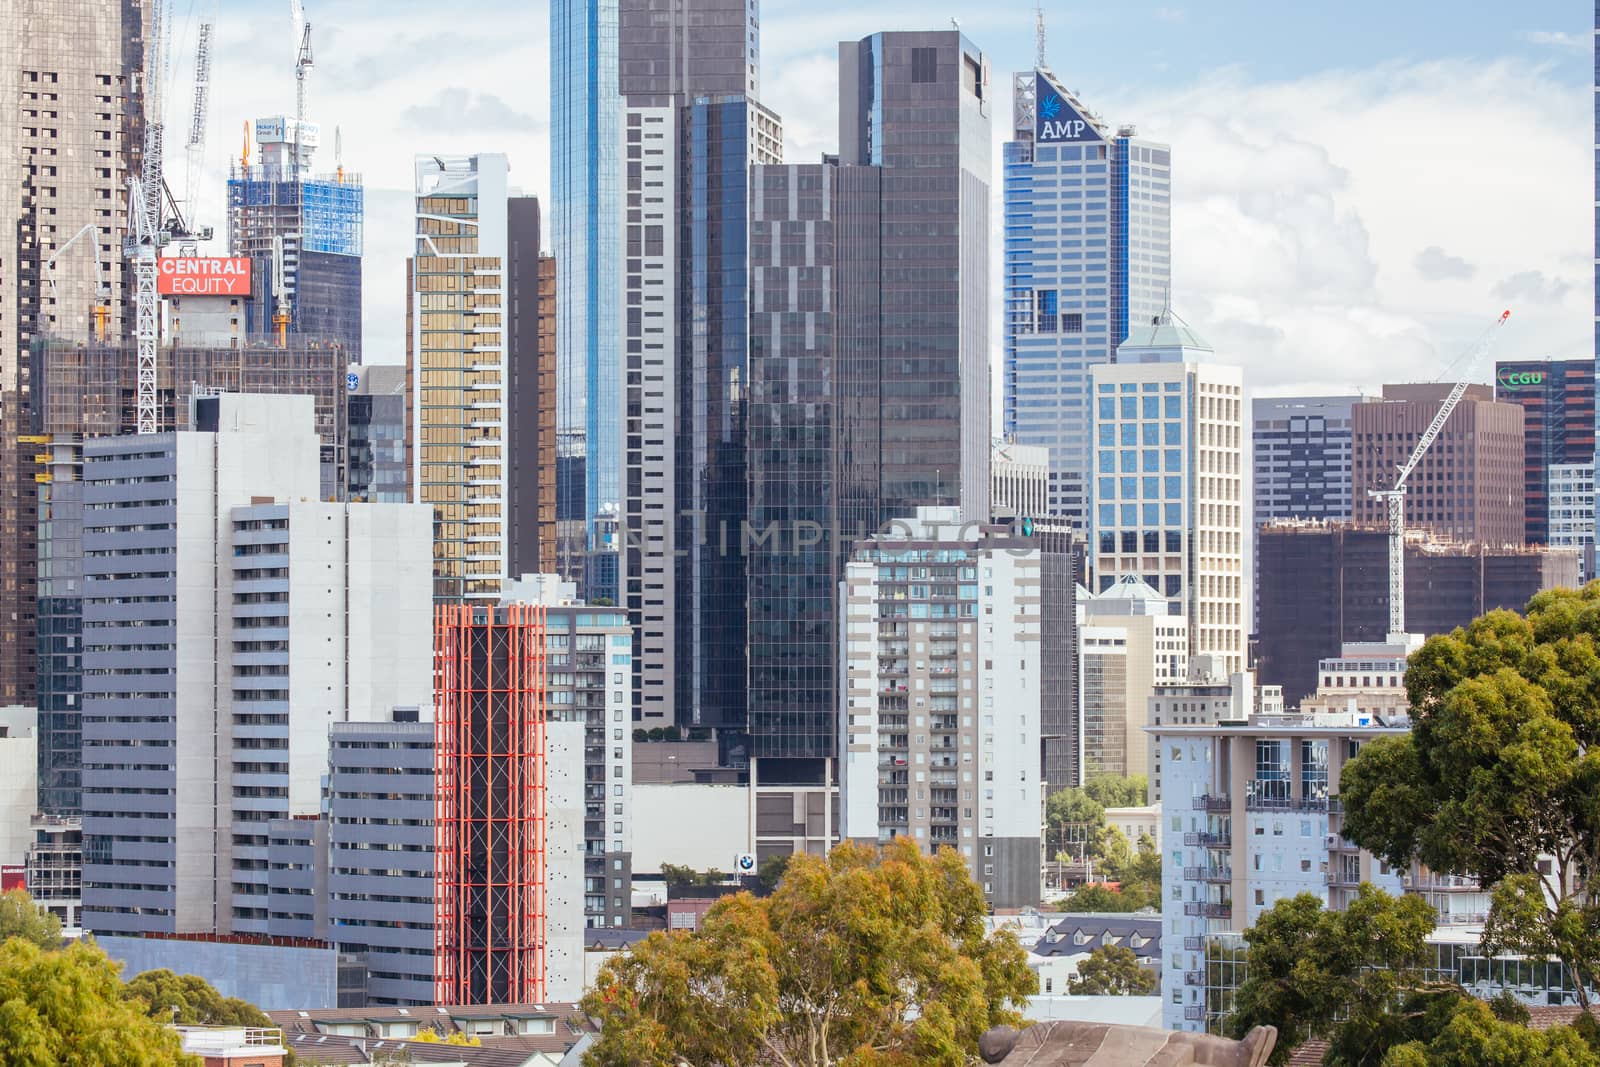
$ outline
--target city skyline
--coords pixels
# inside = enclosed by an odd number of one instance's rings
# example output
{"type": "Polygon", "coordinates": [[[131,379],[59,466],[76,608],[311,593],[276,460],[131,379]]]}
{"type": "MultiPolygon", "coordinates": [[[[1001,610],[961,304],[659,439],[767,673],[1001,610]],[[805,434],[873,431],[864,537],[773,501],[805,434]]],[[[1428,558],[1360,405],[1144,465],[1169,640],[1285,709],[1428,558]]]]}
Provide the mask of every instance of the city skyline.
{"type": "MultiPolygon", "coordinates": [[[[1587,215],[1581,206],[1592,178],[1583,126],[1592,121],[1585,69],[1589,35],[1577,4],[1522,15],[1483,4],[1447,27],[1419,12],[1383,13],[1389,30],[1378,43],[1352,31],[1364,18],[1229,4],[1213,12],[1151,3],[1116,11],[1046,10],[1047,59],[1061,80],[1111,123],[1135,122],[1142,135],[1171,144],[1180,166],[1174,189],[1174,306],[1245,367],[1253,395],[1342,392],[1383,377],[1434,379],[1503,303],[1518,308],[1500,358],[1571,357],[1589,353],[1587,215]],[[1517,130],[1520,153],[1485,156],[1477,148],[1487,128],[1517,130]],[[1132,42],[1122,51],[1084,44],[1084,33],[1132,42]]],[[[415,151],[505,152],[513,188],[548,196],[548,16],[543,4],[517,12],[524,36],[507,35],[493,18],[430,36],[409,31],[403,3],[379,21],[365,2],[310,8],[320,63],[309,79],[308,117],[343,131],[345,165],[362,171],[368,186],[366,360],[398,362],[402,348],[404,222],[410,166],[415,151]]],[[[1034,11],[1026,2],[991,10],[914,11],[900,6],[870,13],[769,3],[763,9],[763,102],[785,118],[785,162],[810,162],[833,148],[836,42],[880,28],[937,29],[960,17],[962,30],[989,54],[997,79],[1034,65],[1034,11]]],[[[290,21],[277,4],[253,3],[228,10],[219,21],[205,190],[220,208],[222,169],[239,151],[239,122],[294,108],[290,21]]],[[[174,36],[174,81],[186,84],[194,30],[180,22],[174,36]]],[[[331,138],[324,139],[317,166],[332,165],[331,138]]]]}

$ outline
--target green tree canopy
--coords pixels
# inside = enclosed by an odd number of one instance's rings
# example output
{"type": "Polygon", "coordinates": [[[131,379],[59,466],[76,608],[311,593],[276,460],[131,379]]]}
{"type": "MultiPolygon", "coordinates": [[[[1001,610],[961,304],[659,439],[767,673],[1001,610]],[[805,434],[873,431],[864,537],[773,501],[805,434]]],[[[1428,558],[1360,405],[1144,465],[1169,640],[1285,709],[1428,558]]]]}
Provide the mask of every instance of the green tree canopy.
{"type": "Polygon", "coordinates": [[[1086,795],[1104,808],[1142,807],[1147,804],[1148,784],[1146,775],[1125,776],[1102,774],[1091,777],[1085,782],[1083,790],[1086,795]]]}
{"type": "Polygon", "coordinates": [[[1069,981],[1069,993],[1076,995],[1156,995],[1159,991],[1159,976],[1140,964],[1136,953],[1126,947],[1115,945],[1102,945],[1093,949],[1079,966],[1077,976],[1069,981]]]}
{"type": "Polygon", "coordinates": [[[269,1017],[255,1005],[236,997],[225,997],[204,979],[192,974],[179,975],[168,969],[159,969],[141,973],[126,983],[125,996],[139,1002],[145,1014],[160,1021],[191,1025],[270,1027],[274,1025],[269,1017]]]}
{"type": "Polygon", "coordinates": [[[1494,611],[1449,635],[1434,637],[1410,658],[1405,679],[1414,720],[1411,734],[1374,741],[1345,767],[1341,781],[1345,836],[1403,869],[1416,860],[1437,873],[1479,877],[1493,892],[1485,948],[1562,961],[1576,977],[1580,1000],[1587,1004],[1600,954],[1600,721],[1600,582],[1579,591],[1553,589],[1532,599],[1526,618],[1509,611],[1494,611]]]}
{"type": "Polygon", "coordinates": [[[15,938],[0,944],[0,1063],[15,1067],[199,1067],[199,1059],[183,1055],[177,1033],[141,1012],[139,1004],[125,997],[117,966],[91,943],[77,943],[63,950],[46,951],[27,940],[15,938]]]}
{"type": "Polygon", "coordinates": [[[1132,912],[1145,908],[1160,908],[1159,886],[1153,888],[1143,884],[1126,884],[1120,890],[1097,884],[1083,885],[1058,902],[1059,909],[1075,913],[1091,912],[1116,913],[1132,912]]]}
{"type": "MultiPolygon", "coordinates": [[[[1435,912],[1418,896],[1393,897],[1365,883],[1344,912],[1329,911],[1310,893],[1282,900],[1261,914],[1255,926],[1243,934],[1248,947],[1245,980],[1236,992],[1227,1027],[1229,1035],[1240,1039],[1255,1025],[1276,1025],[1280,1036],[1269,1063],[1284,1064],[1291,1052],[1312,1037],[1329,1037],[1335,1044],[1360,1049],[1378,1043],[1385,1047],[1395,1042],[1387,1033],[1388,1019],[1405,991],[1422,987],[1427,937],[1435,927],[1435,912]]],[[[1347,1062],[1369,1062],[1359,1056],[1347,1062]]]]}
{"type": "Polygon", "coordinates": [[[21,938],[44,949],[53,949],[61,947],[62,942],[60,921],[56,916],[39,908],[31,896],[25,890],[16,889],[0,894],[0,939],[21,938]]]}
{"type": "Polygon", "coordinates": [[[977,1037],[991,1026],[1022,1021],[1016,1009],[1038,988],[1025,953],[1009,931],[986,936],[984,899],[960,855],[947,848],[931,859],[902,837],[880,851],[846,842],[825,858],[796,855],[773,895],[758,900],[747,893],[719,900],[696,933],[655,933],[606,965],[582,1006],[600,1025],[600,1037],[584,1058],[591,1067],[673,1067],[683,1059],[697,1067],[764,1067],[966,1065],[975,1056],[977,1037]]]}
{"type": "Polygon", "coordinates": [[[1081,788],[1069,787],[1051,794],[1047,799],[1045,818],[1058,852],[1064,852],[1075,860],[1100,856],[1106,831],[1104,806],[1094,800],[1081,788]]]}
{"type": "Polygon", "coordinates": [[[1600,1067],[1600,1058],[1574,1028],[1565,1026],[1543,1031],[1530,1029],[1517,1022],[1499,1020],[1486,1004],[1457,992],[1449,1001],[1447,1013],[1429,1035],[1392,1046],[1380,1060],[1380,1067],[1514,1067],[1536,1064],[1546,1067],[1600,1067]]]}

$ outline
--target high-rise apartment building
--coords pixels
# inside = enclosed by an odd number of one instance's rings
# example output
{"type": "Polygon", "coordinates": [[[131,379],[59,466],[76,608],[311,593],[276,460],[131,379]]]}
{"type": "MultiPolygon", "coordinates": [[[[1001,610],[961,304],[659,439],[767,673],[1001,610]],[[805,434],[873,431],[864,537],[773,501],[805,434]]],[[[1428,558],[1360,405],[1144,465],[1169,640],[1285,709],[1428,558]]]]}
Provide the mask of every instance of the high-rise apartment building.
{"type": "Polygon", "coordinates": [[[1243,380],[1240,368],[1212,363],[1210,346],[1168,311],[1155,324],[1134,327],[1115,364],[1098,364],[1090,370],[1095,400],[1089,423],[1094,439],[1090,554],[1098,590],[1110,589],[1125,575],[1135,575],[1168,598],[1173,613],[1187,616],[1191,655],[1221,654],[1230,673],[1245,668],[1243,437],[1243,380]]]}
{"type": "Polygon", "coordinates": [[[514,195],[508,199],[508,269],[506,283],[508,524],[508,575],[556,574],[556,338],[555,329],[557,281],[555,259],[541,255],[541,216],[538,198],[514,195]]]}
{"type": "Polygon", "coordinates": [[[82,785],[85,927],[110,934],[269,933],[270,823],[320,813],[330,723],[386,717],[391,707],[427,703],[431,688],[428,654],[429,515],[414,504],[352,505],[319,501],[318,445],[309,397],[225,396],[196,400],[196,431],[96,439],[83,444],[83,584],[82,785]]]}
{"type": "Polygon", "coordinates": [[[746,545],[749,580],[749,752],[783,774],[821,782],[836,751],[838,584],[850,545],[922,506],[958,506],[963,520],[986,521],[989,513],[987,327],[989,112],[987,60],[957,31],[881,34],[840,45],[840,157],[823,163],[756,167],[752,174],[748,522],[763,540],[746,545]]]}
{"type": "Polygon", "coordinates": [[[1189,647],[1187,616],[1170,614],[1168,599],[1135,575],[1126,575],[1107,591],[1080,600],[1077,650],[1079,662],[1080,762],[1076,780],[1061,784],[1081,785],[1084,780],[1101,775],[1145,775],[1150,761],[1147,749],[1148,702],[1156,687],[1177,684],[1187,679],[1189,647]]]}
{"type": "MultiPolygon", "coordinates": [[[[1264,525],[1258,532],[1258,669],[1263,682],[1282,686],[1286,704],[1294,707],[1316,687],[1319,660],[1336,655],[1345,643],[1384,641],[1388,630],[1388,533],[1386,525],[1282,523],[1264,525]]],[[[1406,632],[1426,636],[1449,632],[1494,608],[1521,610],[1539,590],[1577,584],[1580,562],[1575,550],[1516,546],[1486,546],[1431,539],[1420,532],[1408,535],[1406,550],[1406,632]]]]}
{"type": "Polygon", "coordinates": [[[621,519],[624,388],[622,343],[624,266],[623,105],[618,72],[618,0],[556,0],[550,5],[551,167],[551,246],[561,274],[556,313],[559,561],[562,575],[578,582],[584,599],[620,602],[617,525],[621,519]]]}
{"type": "Polygon", "coordinates": [[[1014,76],[1012,138],[1004,145],[1004,432],[1022,444],[1047,446],[1051,453],[1051,510],[1085,529],[1090,456],[1090,367],[1117,360],[1117,351],[1132,329],[1152,321],[1165,308],[1171,281],[1171,154],[1169,146],[1137,137],[1132,125],[1113,129],[1096,117],[1045,68],[1014,76]]]}
{"type": "Polygon", "coordinates": [[[415,246],[408,270],[407,349],[408,353],[412,499],[434,508],[434,597],[438,603],[497,599],[507,578],[508,509],[506,295],[508,252],[507,163],[504,155],[482,154],[469,156],[417,156],[415,162],[415,246]]]}
{"type": "MultiPolygon", "coordinates": [[[[1525,541],[1530,545],[1552,544],[1555,468],[1592,464],[1595,450],[1595,367],[1591,360],[1553,360],[1549,361],[1496,361],[1494,399],[1522,407],[1524,414],[1525,541]]],[[[1569,537],[1573,527],[1567,522],[1566,529],[1569,537]]],[[[1571,481],[1570,472],[1562,480],[1571,481]]]]}
{"type": "MultiPolygon", "coordinates": [[[[1467,391],[1408,480],[1405,507],[1406,528],[1427,531],[1441,537],[1496,546],[1525,543],[1525,423],[1523,410],[1513,403],[1496,401],[1491,387],[1472,385],[1467,391]]],[[[1386,502],[1369,495],[1368,490],[1391,488],[1398,468],[1405,463],[1453,386],[1449,383],[1385,385],[1381,399],[1366,399],[1352,408],[1352,487],[1354,520],[1360,523],[1386,523],[1386,502]]]]}
{"type": "Polygon", "coordinates": [[[876,844],[900,836],[911,836],[924,850],[953,847],[964,856],[990,904],[1003,908],[1037,905],[1040,887],[1041,781],[1039,771],[1044,659],[1072,653],[1043,623],[1038,547],[995,529],[962,528],[958,510],[927,508],[899,524],[904,529],[859,543],[845,571],[841,624],[845,659],[840,692],[842,835],[876,844]]]}
{"type": "Polygon", "coordinates": [[[14,102],[0,121],[0,431],[0,630],[0,704],[35,702],[35,489],[32,446],[18,444],[17,436],[30,433],[31,383],[28,354],[34,340],[53,336],[84,343],[100,336],[121,337],[127,317],[133,281],[122,256],[128,178],[142,159],[142,101],[136,89],[143,64],[142,5],[135,0],[19,0],[6,8],[6,31],[0,34],[0,78],[14,102]]]}
{"type": "Polygon", "coordinates": [[[1573,550],[1579,554],[1580,580],[1587,581],[1594,577],[1595,515],[1595,468],[1592,462],[1555,464],[1548,469],[1548,543],[1550,547],[1573,550]]]}
{"type": "Polygon", "coordinates": [[[253,123],[258,162],[250,163],[248,156],[231,164],[227,186],[228,206],[227,231],[229,255],[252,259],[255,298],[250,307],[249,331],[260,335],[270,331],[276,314],[287,313],[289,330],[303,338],[341,346],[346,362],[361,362],[362,259],[364,242],[364,192],[360,175],[338,163],[334,171],[313,175],[312,158],[321,136],[317,124],[276,115],[253,123]]]}
{"type": "Polygon", "coordinates": [[[1049,452],[1041,446],[1021,445],[1006,441],[995,441],[991,457],[991,510],[994,521],[1001,522],[1026,519],[1042,523],[1049,514],[1049,452]]]}
{"type": "Polygon", "coordinates": [[[625,126],[624,320],[621,339],[625,389],[622,598],[636,626],[636,717],[646,726],[668,723],[738,732],[746,728],[746,642],[747,580],[742,536],[746,514],[750,166],[781,161],[782,132],[777,116],[759,104],[759,12],[753,0],[723,0],[671,11],[646,0],[621,0],[618,60],[625,126]]]}

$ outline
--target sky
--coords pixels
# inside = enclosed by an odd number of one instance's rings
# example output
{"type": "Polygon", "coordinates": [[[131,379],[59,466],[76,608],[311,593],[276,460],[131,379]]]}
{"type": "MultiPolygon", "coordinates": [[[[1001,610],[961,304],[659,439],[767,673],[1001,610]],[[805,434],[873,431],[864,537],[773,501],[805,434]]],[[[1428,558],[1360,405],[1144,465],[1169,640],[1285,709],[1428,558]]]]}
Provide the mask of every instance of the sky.
{"type": "MultiPolygon", "coordinates": [[[[1505,308],[1513,311],[1493,358],[1572,358],[1593,356],[1592,31],[1587,7],[1573,0],[1297,3],[1280,0],[1121,0],[1044,7],[1046,63],[1093,111],[1173,146],[1173,306],[1216,350],[1218,360],[1241,364],[1254,394],[1374,391],[1383,381],[1436,380],[1505,308]]],[[[404,258],[409,248],[411,159],[417,153],[505,152],[514,187],[542,196],[549,190],[547,5],[506,0],[305,0],[317,62],[308,84],[307,117],[323,125],[317,170],[333,168],[333,127],[342,130],[343,165],[362,174],[367,187],[364,348],[369,362],[403,360],[404,258]]],[[[761,100],[784,118],[786,161],[810,161],[836,147],[836,42],[882,30],[960,27],[990,58],[996,173],[1009,122],[1011,73],[1034,66],[1036,12],[1030,2],[766,0],[762,9],[761,100]]],[[[222,228],[223,178],[240,151],[246,119],[293,112],[295,40],[288,1],[234,0],[217,15],[208,144],[194,182],[198,220],[222,228]]],[[[169,124],[186,128],[194,24],[220,0],[176,0],[169,124]]],[[[169,151],[169,179],[185,174],[182,155],[169,151]]],[[[995,360],[1000,350],[998,306],[990,322],[995,360]]]]}

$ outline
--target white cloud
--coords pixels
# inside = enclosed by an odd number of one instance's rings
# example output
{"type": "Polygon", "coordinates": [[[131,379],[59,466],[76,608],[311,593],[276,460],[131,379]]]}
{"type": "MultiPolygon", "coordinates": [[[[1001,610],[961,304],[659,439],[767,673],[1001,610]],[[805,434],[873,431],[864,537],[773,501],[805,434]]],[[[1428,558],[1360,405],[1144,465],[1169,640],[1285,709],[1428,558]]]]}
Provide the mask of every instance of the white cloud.
{"type": "Polygon", "coordinates": [[[1523,32],[1520,37],[1529,43],[1568,51],[1587,51],[1592,45],[1591,34],[1580,34],[1561,31],[1545,31],[1535,30],[1523,32]]]}
{"type": "Polygon", "coordinates": [[[1414,265],[1419,275],[1430,281],[1436,281],[1471,278],[1475,273],[1475,268],[1463,258],[1447,253],[1437,245],[1431,245],[1417,254],[1414,265]]]}
{"type": "Polygon", "coordinates": [[[1175,306],[1216,346],[1220,358],[1242,363],[1253,388],[1274,392],[1372,387],[1385,381],[1435,378],[1515,295],[1538,304],[1514,315],[1495,355],[1576,357],[1592,353],[1589,300],[1571,278],[1588,276],[1591,254],[1589,93],[1553,81],[1540,66],[1507,59],[1496,63],[1438,62],[1323,73],[1292,81],[1252,84],[1237,72],[1219,72],[1178,93],[1126,93],[1114,110],[1139,117],[1142,134],[1173,143],[1175,306]],[[1441,283],[1418,271],[1418,250],[1443,250],[1487,281],[1460,274],[1441,283]]]}

